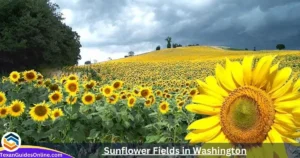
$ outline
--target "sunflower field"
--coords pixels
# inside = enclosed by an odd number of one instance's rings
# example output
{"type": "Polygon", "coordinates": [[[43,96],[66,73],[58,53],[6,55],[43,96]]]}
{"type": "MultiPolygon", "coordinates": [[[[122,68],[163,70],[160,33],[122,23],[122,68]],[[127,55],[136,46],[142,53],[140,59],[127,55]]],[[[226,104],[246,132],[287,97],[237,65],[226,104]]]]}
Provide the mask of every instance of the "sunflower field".
{"type": "Polygon", "coordinates": [[[0,123],[1,127],[0,134],[10,131],[18,132],[26,144],[33,144],[37,142],[69,143],[80,142],[98,142],[163,143],[167,142],[176,143],[224,142],[239,143],[285,142],[297,143],[296,138],[300,138],[300,101],[299,96],[300,80],[298,80],[300,69],[300,51],[232,51],[203,47],[167,49],[127,58],[100,63],[88,66],[66,67],[62,72],[47,78],[40,73],[32,70],[22,72],[12,71],[9,76],[3,76],[0,86],[0,123]]]}

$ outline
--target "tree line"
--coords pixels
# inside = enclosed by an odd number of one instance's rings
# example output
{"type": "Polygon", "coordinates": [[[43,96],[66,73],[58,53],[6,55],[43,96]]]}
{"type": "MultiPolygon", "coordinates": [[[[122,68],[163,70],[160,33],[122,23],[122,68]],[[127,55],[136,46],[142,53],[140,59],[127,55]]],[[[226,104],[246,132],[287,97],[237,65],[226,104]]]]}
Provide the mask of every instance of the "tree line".
{"type": "Polygon", "coordinates": [[[81,59],[80,52],[80,36],[68,26],[62,22],[63,20],[62,14],[58,11],[59,7],[58,5],[47,0],[0,0],[0,55],[0,70],[3,72],[9,72],[15,70],[20,71],[28,69],[32,69],[55,68],[65,66],[75,65],[81,59]]]}

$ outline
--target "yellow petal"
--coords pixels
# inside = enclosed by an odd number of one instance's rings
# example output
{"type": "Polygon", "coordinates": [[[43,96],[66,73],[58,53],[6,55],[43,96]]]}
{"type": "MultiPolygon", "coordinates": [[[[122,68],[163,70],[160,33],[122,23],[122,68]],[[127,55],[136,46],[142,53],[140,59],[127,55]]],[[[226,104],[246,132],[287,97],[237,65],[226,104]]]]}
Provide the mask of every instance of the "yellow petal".
{"type": "Polygon", "coordinates": [[[216,79],[214,79],[216,78],[212,76],[208,76],[206,79],[206,82],[208,86],[215,90],[220,94],[225,97],[228,96],[228,92],[225,90],[218,84],[216,79]]]}
{"type": "Polygon", "coordinates": [[[275,91],[274,92],[271,96],[272,99],[278,98],[285,95],[291,87],[292,85],[293,79],[290,79],[286,84],[277,90],[275,91]]]}
{"type": "Polygon", "coordinates": [[[268,135],[268,136],[270,140],[272,144],[273,142],[273,146],[274,150],[276,153],[280,158],[283,157],[283,158],[287,157],[287,155],[284,144],[283,144],[284,142],[281,136],[276,130],[272,128],[269,132],[268,135]]]}
{"type": "Polygon", "coordinates": [[[284,101],[276,103],[274,103],[275,107],[275,110],[290,112],[292,112],[293,109],[299,107],[300,107],[300,99],[296,100],[286,101],[284,101]]]}
{"type": "Polygon", "coordinates": [[[269,139],[270,139],[271,143],[283,143],[283,141],[280,134],[273,128],[269,131],[268,135],[269,139]]]}
{"type": "Polygon", "coordinates": [[[298,92],[300,88],[300,79],[298,79],[295,83],[293,87],[293,92],[298,92]]]}
{"type": "Polygon", "coordinates": [[[299,107],[293,109],[292,114],[294,117],[300,118],[300,104],[299,107]]]}
{"type": "Polygon", "coordinates": [[[276,98],[274,102],[277,103],[283,101],[294,100],[300,98],[300,93],[296,92],[298,93],[293,92],[292,93],[288,93],[283,96],[276,98]]]}
{"type": "Polygon", "coordinates": [[[272,127],[278,131],[276,132],[278,132],[282,135],[286,136],[290,136],[294,133],[290,130],[291,129],[285,128],[282,126],[280,125],[282,124],[274,123],[272,127]]]}
{"type": "Polygon", "coordinates": [[[215,126],[218,125],[219,125],[220,121],[220,116],[218,115],[213,116],[204,118],[203,118],[199,120],[197,120],[190,124],[187,129],[189,130],[193,129],[202,130],[204,131],[210,129],[215,126]]]}
{"type": "Polygon", "coordinates": [[[292,116],[288,114],[280,114],[276,113],[275,115],[275,119],[274,122],[283,125],[281,126],[285,126],[285,127],[290,129],[297,130],[297,128],[294,122],[294,120],[292,116]]]}
{"type": "Polygon", "coordinates": [[[270,74],[268,78],[269,82],[267,84],[266,91],[269,92],[271,90],[274,79],[278,71],[279,63],[278,61],[278,63],[272,66],[270,70],[270,74]]]}
{"type": "Polygon", "coordinates": [[[198,114],[211,115],[215,115],[220,113],[220,108],[216,108],[212,107],[199,104],[190,104],[185,107],[188,111],[193,112],[198,114]]]}
{"type": "Polygon", "coordinates": [[[274,78],[274,81],[273,81],[270,93],[273,93],[271,92],[275,91],[284,85],[289,78],[292,72],[292,69],[290,67],[286,67],[282,69],[277,72],[274,78]]]}
{"type": "Polygon", "coordinates": [[[213,139],[207,142],[208,143],[215,143],[213,144],[218,143],[225,143],[229,144],[229,142],[226,138],[226,137],[223,132],[219,132],[221,133],[213,139]]]}
{"type": "Polygon", "coordinates": [[[242,65],[238,62],[232,62],[231,66],[231,70],[234,81],[236,81],[236,84],[237,82],[239,86],[244,86],[244,78],[243,69],[242,65]]]}
{"type": "Polygon", "coordinates": [[[246,57],[243,60],[243,65],[242,63],[244,77],[244,81],[245,85],[251,85],[252,83],[252,71],[253,59],[254,57],[252,56],[248,57],[250,56],[246,57]]]}
{"type": "Polygon", "coordinates": [[[294,139],[289,138],[285,137],[283,137],[281,138],[285,141],[283,142],[289,143],[295,146],[300,146],[300,144],[294,139]]]}
{"type": "Polygon", "coordinates": [[[201,88],[202,93],[200,91],[200,94],[203,94],[201,93],[206,94],[214,97],[218,99],[223,99],[223,97],[217,90],[212,87],[207,85],[206,83],[199,80],[196,80],[199,85],[200,90],[201,88]]]}
{"type": "Polygon", "coordinates": [[[222,106],[224,100],[223,98],[221,99],[216,98],[208,95],[200,94],[201,95],[197,95],[193,97],[192,101],[193,103],[197,103],[209,106],[216,107],[221,107],[221,104],[222,106]]]}
{"type": "Polygon", "coordinates": [[[264,56],[266,57],[262,57],[257,64],[255,69],[254,69],[252,78],[253,82],[253,86],[254,85],[258,87],[264,87],[267,82],[266,81],[266,77],[267,79],[270,72],[270,69],[273,61],[275,57],[276,56],[264,56]]]}
{"type": "Polygon", "coordinates": [[[233,80],[232,76],[229,71],[227,71],[219,64],[218,63],[215,70],[216,72],[216,77],[217,79],[227,90],[232,91],[237,88],[236,87],[236,86],[233,80]]]}
{"type": "Polygon", "coordinates": [[[189,136],[190,140],[190,143],[199,143],[206,142],[210,140],[215,138],[221,131],[221,126],[217,126],[215,127],[210,130],[196,134],[194,134],[191,136],[189,136]]]}

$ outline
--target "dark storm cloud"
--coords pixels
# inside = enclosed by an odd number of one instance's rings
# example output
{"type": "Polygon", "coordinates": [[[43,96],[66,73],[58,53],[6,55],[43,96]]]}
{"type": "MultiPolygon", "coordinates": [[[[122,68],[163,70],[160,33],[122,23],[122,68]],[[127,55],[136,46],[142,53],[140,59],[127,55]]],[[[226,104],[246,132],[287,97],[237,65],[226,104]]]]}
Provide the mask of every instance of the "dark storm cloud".
{"type": "Polygon", "coordinates": [[[167,36],[171,36],[174,42],[183,44],[218,45],[252,49],[255,45],[258,49],[273,49],[277,43],[285,43],[288,49],[300,49],[300,0],[196,0],[187,1],[177,0],[170,1],[164,0],[75,0],[71,1],[67,0],[52,0],[60,5],[67,18],[67,24],[71,25],[81,36],[81,41],[84,48],[101,48],[104,52],[113,53],[117,52],[115,48],[119,46],[121,52],[125,52],[132,48],[138,49],[136,51],[144,51],[154,49],[155,46],[159,44],[165,47],[166,43],[164,40],[167,36]]]}

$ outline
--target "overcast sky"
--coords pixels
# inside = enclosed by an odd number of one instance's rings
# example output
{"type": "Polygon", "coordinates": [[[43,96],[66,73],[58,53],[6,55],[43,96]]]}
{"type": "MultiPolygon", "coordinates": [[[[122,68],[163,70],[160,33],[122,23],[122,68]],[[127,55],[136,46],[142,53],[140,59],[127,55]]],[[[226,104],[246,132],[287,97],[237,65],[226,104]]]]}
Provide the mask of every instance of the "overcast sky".
{"type": "Polygon", "coordinates": [[[181,45],[193,44],[236,47],[253,49],[254,45],[258,49],[274,49],[277,43],[284,43],[288,49],[300,49],[300,0],[188,0],[190,1],[182,0],[50,0],[60,5],[60,10],[64,15],[66,24],[72,27],[81,37],[81,52],[82,60],[78,63],[82,64],[87,60],[105,61],[110,57],[114,59],[123,57],[131,50],[138,54],[154,50],[157,45],[161,45],[162,49],[166,47],[166,41],[164,40],[167,36],[171,36],[173,42],[183,44],[181,45]]]}

